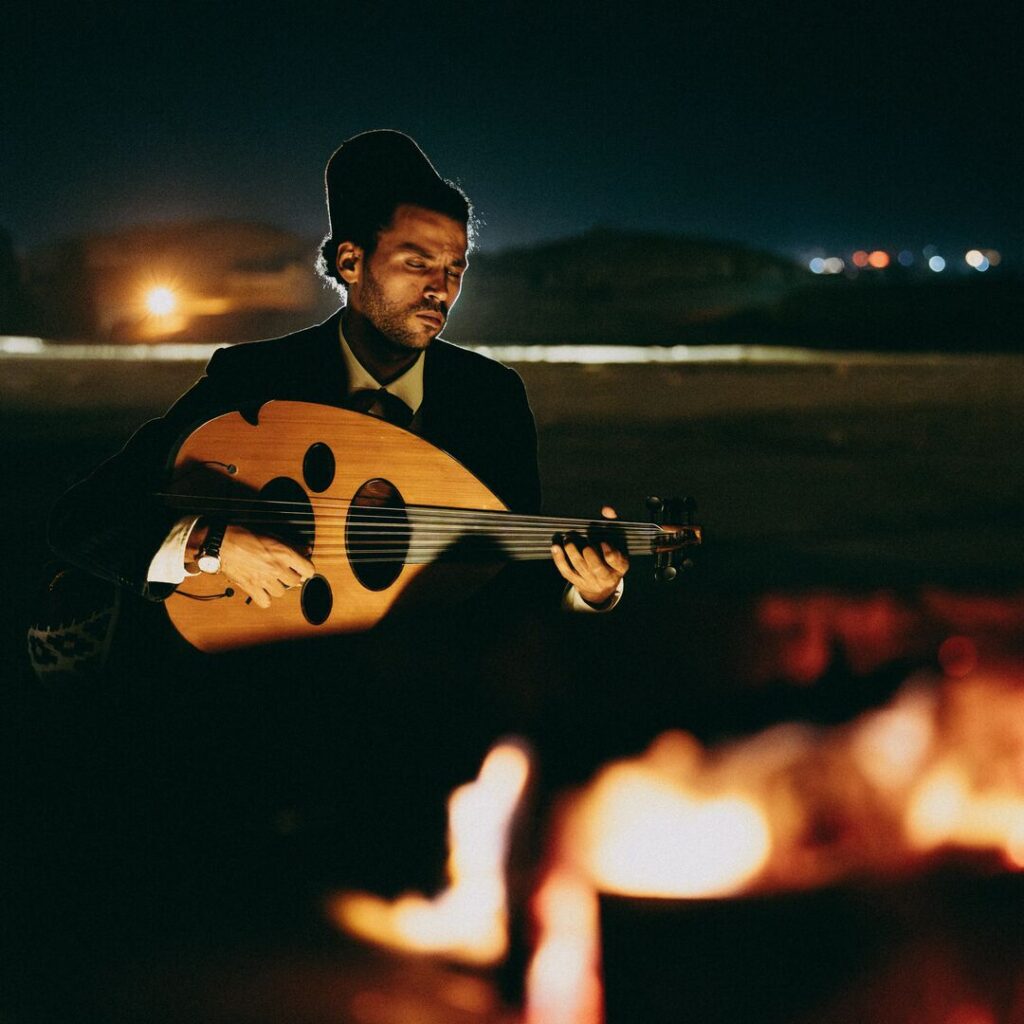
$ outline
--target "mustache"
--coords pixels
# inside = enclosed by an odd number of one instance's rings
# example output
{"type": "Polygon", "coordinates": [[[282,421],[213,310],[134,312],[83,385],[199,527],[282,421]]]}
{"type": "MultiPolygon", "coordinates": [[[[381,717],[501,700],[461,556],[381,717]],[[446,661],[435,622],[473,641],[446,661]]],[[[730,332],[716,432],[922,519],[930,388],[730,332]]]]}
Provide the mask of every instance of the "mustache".
{"type": "Polygon", "coordinates": [[[425,311],[439,314],[446,321],[448,314],[448,305],[442,301],[432,302],[425,300],[413,307],[413,312],[425,311]]]}

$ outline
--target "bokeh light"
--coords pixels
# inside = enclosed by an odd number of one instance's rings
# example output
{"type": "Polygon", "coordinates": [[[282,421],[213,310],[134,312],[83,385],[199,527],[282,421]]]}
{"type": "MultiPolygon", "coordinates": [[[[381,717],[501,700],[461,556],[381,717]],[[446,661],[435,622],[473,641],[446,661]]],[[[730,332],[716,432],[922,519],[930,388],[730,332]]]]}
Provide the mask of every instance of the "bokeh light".
{"type": "Polygon", "coordinates": [[[876,250],[871,252],[868,258],[868,262],[871,267],[875,269],[883,269],[888,266],[890,262],[890,258],[888,253],[882,250],[876,250]]]}
{"type": "Polygon", "coordinates": [[[152,315],[161,317],[170,315],[177,307],[177,298],[174,292],[169,288],[160,286],[151,289],[146,293],[145,304],[147,309],[152,315]]]}
{"type": "Polygon", "coordinates": [[[945,268],[946,262],[942,256],[934,255],[929,258],[928,265],[933,272],[942,272],[945,268]]]}

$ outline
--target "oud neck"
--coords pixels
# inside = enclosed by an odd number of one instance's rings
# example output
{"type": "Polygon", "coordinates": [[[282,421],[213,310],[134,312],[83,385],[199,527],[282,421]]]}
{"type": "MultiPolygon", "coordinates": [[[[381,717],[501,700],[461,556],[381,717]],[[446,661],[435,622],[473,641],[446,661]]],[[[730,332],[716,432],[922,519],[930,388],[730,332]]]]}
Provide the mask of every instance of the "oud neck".
{"type": "Polygon", "coordinates": [[[596,543],[605,540],[630,557],[651,555],[653,543],[664,531],[654,524],[629,522],[620,520],[572,518],[477,510],[447,509],[419,506],[407,506],[406,511],[412,532],[409,561],[430,561],[439,556],[457,536],[458,543],[468,548],[488,548],[505,560],[550,560],[552,544],[557,542],[596,543]]]}

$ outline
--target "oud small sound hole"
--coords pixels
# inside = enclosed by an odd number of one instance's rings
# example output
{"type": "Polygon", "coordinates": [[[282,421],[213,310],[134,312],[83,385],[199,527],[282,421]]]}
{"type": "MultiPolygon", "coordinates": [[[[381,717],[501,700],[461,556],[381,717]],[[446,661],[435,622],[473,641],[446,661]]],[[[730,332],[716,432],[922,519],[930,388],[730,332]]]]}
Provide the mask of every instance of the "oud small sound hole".
{"type": "Polygon", "coordinates": [[[330,614],[333,606],[333,594],[329,583],[323,576],[315,575],[309,579],[303,584],[300,601],[302,612],[307,621],[313,625],[319,625],[326,621],[330,614]]]}
{"type": "Polygon", "coordinates": [[[310,446],[306,452],[303,461],[303,477],[307,487],[315,493],[321,493],[329,488],[334,481],[336,466],[333,450],[326,444],[322,442],[317,442],[310,446]]]}
{"type": "Polygon", "coordinates": [[[345,536],[346,553],[353,572],[361,584],[369,590],[378,591],[385,590],[395,582],[402,570],[409,550],[411,530],[403,496],[391,482],[381,478],[375,478],[364,483],[353,498],[346,521],[345,536]]]}

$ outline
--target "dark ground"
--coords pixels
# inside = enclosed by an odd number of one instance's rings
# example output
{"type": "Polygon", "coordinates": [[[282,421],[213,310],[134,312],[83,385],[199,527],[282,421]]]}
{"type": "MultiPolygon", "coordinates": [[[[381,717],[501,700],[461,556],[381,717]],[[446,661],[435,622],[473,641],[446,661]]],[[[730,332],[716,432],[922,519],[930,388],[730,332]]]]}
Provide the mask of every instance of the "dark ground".
{"type": "MultiPolygon", "coordinates": [[[[197,677],[162,683],[159,663],[124,682],[44,693],[23,670],[24,627],[46,555],[42,532],[46,509],[64,487],[185,386],[196,368],[181,365],[47,363],[4,359],[0,427],[9,578],[2,632],[5,775],[4,971],[0,1021],[170,1021],[497,1020],[503,1010],[485,999],[464,1019],[442,997],[451,978],[430,968],[396,968],[340,939],[323,922],[319,904],[325,891],[350,882],[382,892],[437,888],[443,864],[443,798],[454,783],[470,777],[489,742],[510,729],[527,735],[543,769],[533,816],[540,823],[549,795],[673,725],[713,740],[792,717],[837,721],[887,697],[921,653],[860,679],[839,663],[815,687],[752,687],[745,676],[753,603],[764,591],[826,588],[854,594],[889,589],[911,601],[923,585],[987,594],[1021,590],[1024,506],[1018,467],[1024,434],[1022,361],[1002,358],[786,366],[522,368],[538,416],[547,508],[556,514],[586,514],[608,500],[628,518],[641,518],[641,498],[650,492],[695,494],[708,544],[691,578],[661,588],[641,562],[630,575],[626,601],[612,616],[561,619],[531,614],[495,623],[464,658],[459,622],[449,615],[426,642],[432,664],[413,688],[365,689],[356,681],[310,678],[297,669],[215,681],[197,677]],[[434,1010],[355,1012],[352,981],[389,991],[435,992],[434,1010]]],[[[517,995],[516,966],[498,977],[513,1004],[517,995]]]]}

